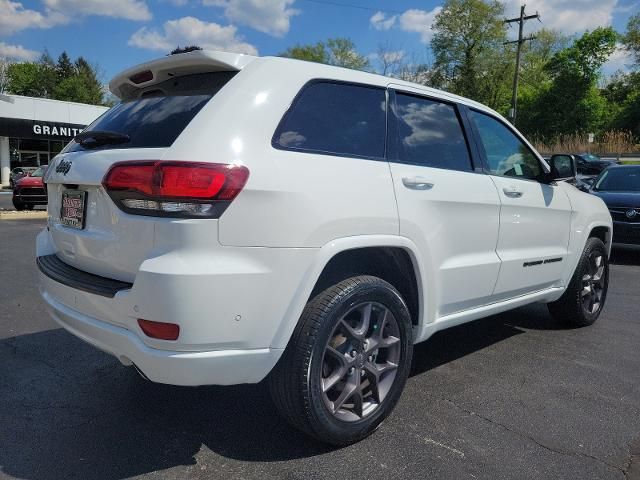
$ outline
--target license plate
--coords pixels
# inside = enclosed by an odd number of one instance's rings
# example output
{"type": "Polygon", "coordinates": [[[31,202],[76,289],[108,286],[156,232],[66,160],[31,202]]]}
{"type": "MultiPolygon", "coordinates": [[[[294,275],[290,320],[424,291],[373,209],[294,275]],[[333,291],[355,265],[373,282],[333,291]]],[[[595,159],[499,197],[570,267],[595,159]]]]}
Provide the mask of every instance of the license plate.
{"type": "Polygon", "coordinates": [[[66,226],[78,229],[83,229],[85,224],[86,191],[74,190],[66,190],[62,193],[61,216],[61,223],[66,226]]]}

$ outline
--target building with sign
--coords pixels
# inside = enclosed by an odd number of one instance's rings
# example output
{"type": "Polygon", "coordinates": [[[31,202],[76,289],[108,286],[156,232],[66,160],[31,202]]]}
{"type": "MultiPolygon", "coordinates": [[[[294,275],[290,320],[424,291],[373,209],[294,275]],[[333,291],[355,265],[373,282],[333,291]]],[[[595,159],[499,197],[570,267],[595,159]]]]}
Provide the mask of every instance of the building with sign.
{"type": "Polygon", "coordinates": [[[0,180],[3,187],[9,184],[9,176],[11,169],[21,166],[33,167],[47,164],[77,133],[108,109],[106,107],[54,100],[13,95],[0,95],[0,180]]]}

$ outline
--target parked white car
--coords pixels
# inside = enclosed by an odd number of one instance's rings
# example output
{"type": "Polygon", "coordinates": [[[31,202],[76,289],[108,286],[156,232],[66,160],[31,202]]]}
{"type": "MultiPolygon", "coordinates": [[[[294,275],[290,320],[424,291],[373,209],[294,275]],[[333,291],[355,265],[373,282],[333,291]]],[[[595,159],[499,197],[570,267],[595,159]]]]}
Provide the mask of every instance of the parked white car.
{"type": "Polygon", "coordinates": [[[324,442],[340,445],[356,442],[371,433],[389,414],[399,398],[409,372],[413,346],[439,330],[535,302],[547,302],[553,316],[580,326],[595,322],[606,299],[612,220],[603,201],[559,180],[575,173],[568,164],[551,168],[514,128],[495,112],[473,101],[407,82],[356,71],[281,58],[263,58],[215,52],[199,51],[162,58],[127,70],[111,80],[110,90],[123,100],[95,121],[58,155],[47,176],[49,211],[48,227],[36,239],[42,295],[56,321],[73,334],[133,366],[151,381],[179,385],[256,383],[268,377],[275,404],[290,423],[324,442]]]}

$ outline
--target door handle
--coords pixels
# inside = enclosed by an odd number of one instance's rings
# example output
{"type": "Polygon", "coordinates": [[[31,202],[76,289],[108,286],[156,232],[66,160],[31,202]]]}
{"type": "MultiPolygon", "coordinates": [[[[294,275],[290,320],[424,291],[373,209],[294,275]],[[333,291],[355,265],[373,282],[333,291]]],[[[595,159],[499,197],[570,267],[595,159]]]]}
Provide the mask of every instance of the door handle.
{"type": "Polygon", "coordinates": [[[506,196],[512,198],[519,198],[523,196],[523,192],[514,187],[506,187],[502,189],[505,195],[506,196]]]}
{"type": "Polygon", "coordinates": [[[407,188],[415,190],[429,190],[433,188],[434,184],[427,181],[427,179],[423,177],[403,177],[402,180],[403,185],[407,188]]]}

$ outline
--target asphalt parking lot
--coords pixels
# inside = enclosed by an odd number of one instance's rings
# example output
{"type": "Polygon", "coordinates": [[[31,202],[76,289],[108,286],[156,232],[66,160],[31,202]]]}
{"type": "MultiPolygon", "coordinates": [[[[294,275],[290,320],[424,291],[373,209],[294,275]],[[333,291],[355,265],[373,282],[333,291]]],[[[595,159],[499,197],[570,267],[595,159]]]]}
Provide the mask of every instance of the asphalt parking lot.
{"type": "Polygon", "coordinates": [[[188,388],[170,387],[146,382],[111,357],[88,346],[60,329],[46,314],[35,283],[34,240],[45,221],[0,220],[0,477],[34,480],[151,478],[164,479],[206,478],[243,479],[475,479],[640,479],[640,253],[627,253],[615,255],[607,306],[598,323],[587,329],[567,329],[551,320],[543,306],[528,307],[442,332],[416,347],[413,371],[401,401],[390,419],[371,438],[348,448],[334,449],[315,443],[284,424],[276,414],[264,385],[188,388]]]}

